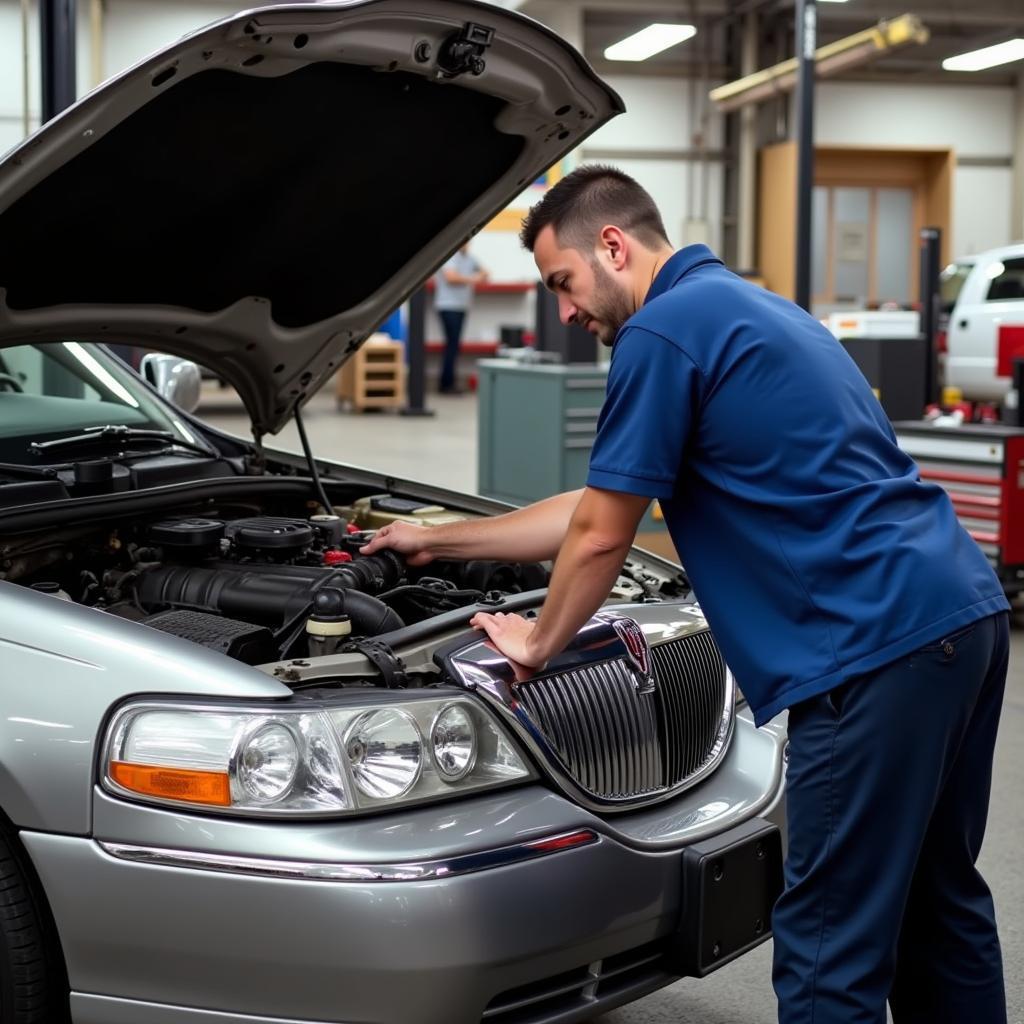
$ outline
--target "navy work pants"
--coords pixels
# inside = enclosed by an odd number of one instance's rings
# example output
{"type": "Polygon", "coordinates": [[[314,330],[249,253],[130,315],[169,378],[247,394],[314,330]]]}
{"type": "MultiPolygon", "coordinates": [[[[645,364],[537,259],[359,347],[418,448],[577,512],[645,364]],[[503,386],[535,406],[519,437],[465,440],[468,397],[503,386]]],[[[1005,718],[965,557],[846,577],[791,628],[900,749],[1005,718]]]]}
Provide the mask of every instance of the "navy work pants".
{"type": "Polygon", "coordinates": [[[439,390],[444,391],[451,391],[456,385],[456,366],[460,348],[460,343],[465,317],[465,311],[444,309],[438,311],[445,335],[445,345],[439,384],[439,390]]]}
{"type": "Polygon", "coordinates": [[[790,708],[786,802],[789,832],[785,891],[774,909],[774,984],[779,1003],[779,1024],[885,1024],[887,999],[898,1024],[1006,1024],[1001,955],[991,894],[975,866],[985,832],[995,743],[1008,662],[1008,616],[1000,614],[979,621],[885,667],[790,708]]]}

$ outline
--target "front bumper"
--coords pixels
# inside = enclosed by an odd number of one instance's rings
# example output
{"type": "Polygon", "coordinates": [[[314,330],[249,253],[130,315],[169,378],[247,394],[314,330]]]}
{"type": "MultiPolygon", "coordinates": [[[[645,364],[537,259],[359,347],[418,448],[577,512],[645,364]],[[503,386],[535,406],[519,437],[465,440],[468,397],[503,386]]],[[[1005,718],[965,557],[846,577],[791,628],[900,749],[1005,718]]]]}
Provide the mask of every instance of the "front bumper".
{"type": "Polygon", "coordinates": [[[577,1021],[642,995],[674,979],[661,962],[664,943],[674,927],[680,904],[682,847],[756,816],[777,818],[781,807],[783,729],[756,730],[741,711],[730,752],[714,776],[676,800],[636,813],[603,820],[538,785],[345,824],[224,821],[130,805],[96,793],[95,839],[23,832],[57,922],[71,982],[74,1024],[288,1024],[480,1024],[577,1021]],[[578,829],[592,829],[598,838],[590,844],[502,866],[406,881],[287,878],[131,862],[108,852],[101,843],[170,848],[223,857],[284,859],[337,864],[427,862],[476,850],[496,849],[578,829]]]}

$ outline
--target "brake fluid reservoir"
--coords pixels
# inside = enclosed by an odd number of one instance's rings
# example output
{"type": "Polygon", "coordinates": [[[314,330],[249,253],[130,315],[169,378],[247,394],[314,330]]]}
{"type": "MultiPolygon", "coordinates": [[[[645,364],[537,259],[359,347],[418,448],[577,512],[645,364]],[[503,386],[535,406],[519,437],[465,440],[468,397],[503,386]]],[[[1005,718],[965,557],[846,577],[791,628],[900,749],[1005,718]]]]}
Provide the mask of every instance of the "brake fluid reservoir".
{"type": "Polygon", "coordinates": [[[423,526],[436,526],[477,518],[474,514],[451,510],[439,505],[428,504],[423,502],[382,494],[359,499],[353,503],[352,508],[356,524],[363,530],[378,529],[397,521],[401,521],[423,526]]]}

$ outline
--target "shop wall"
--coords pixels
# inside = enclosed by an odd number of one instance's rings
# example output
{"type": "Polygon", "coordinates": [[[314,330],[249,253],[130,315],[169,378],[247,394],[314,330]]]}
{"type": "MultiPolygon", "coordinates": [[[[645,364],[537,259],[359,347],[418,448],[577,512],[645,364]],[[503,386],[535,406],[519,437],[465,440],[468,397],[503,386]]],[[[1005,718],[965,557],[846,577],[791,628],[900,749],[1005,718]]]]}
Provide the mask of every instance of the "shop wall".
{"type": "MultiPolygon", "coordinates": [[[[28,33],[23,30],[22,3],[18,0],[0,0],[0,155],[24,139],[25,53],[27,41],[29,132],[38,127],[41,107],[39,9],[35,0],[29,6],[28,33]]],[[[79,54],[77,70],[78,94],[82,95],[90,86],[86,55],[89,51],[88,17],[79,9],[78,20],[77,49],[79,54]]]]}
{"type": "MultiPolygon", "coordinates": [[[[244,2],[225,2],[213,0],[105,0],[104,53],[105,72],[108,76],[133,65],[155,51],[175,41],[188,33],[248,7],[244,2]]],[[[87,0],[79,0],[79,5],[84,6],[87,0]]]]}
{"type": "MultiPolygon", "coordinates": [[[[722,150],[723,125],[721,118],[711,110],[704,120],[704,107],[699,88],[683,78],[635,75],[606,76],[606,81],[623,99],[627,110],[590,136],[564,163],[563,170],[594,163],[610,164],[633,176],[650,192],[661,210],[670,241],[675,246],[701,241],[719,249],[722,237],[723,165],[716,155],[722,150]],[[702,160],[694,135],[704,132],[706,156],[702,160]]],[[[513,217],[499,230],[485,230],[473,241],[473,249],[497,281],[537,280],[531,257],[520,248],[513,217]]],[[[467,337],[482,340],[495,340],[501,323],[515,323],[514,316],[521,316],[526,327],[533,323],[533,294],[527,294],[517,301],[480,296],[467,322],[467,337]]],[[[543,196],[545,189],[533,187],[510,205],[522,213],[543,196]]],[[[428,337],[437,328],[428,324],[428,337]]]]}
{"type": "MultiPolygon", "coordinates": [[[[101,44],[98,51],[99,65],[94,65],[90,0],[78,0],[76,74],[79,97],[83,96],[98,82],[128,68],[155,50],[172,42],[189,32],[243,8],[245,4],[212,0],[106,0],[103,6],[101,44]]],[[[24,136],[24,91],[23,77],[25,41],[20,0],[0,0],[0,153],[17,144],[24,136]]],[[[30,2],[27,38],[30,131],[38,127],[40,115],[40,39],[38,2],[30,2]]]]}
{"type": "Polygon", "coordinates": [[[720,156],[723,143],[723,119],[706,102],[706,90],[721,83],[712,82],[702,89],[698,82],[683,78],[637,75],[618,75],[605,78],[624,100],[627,111],[607,124],[583,144],[580,155],[583,162],[609,163],[632,175],[651,193],[662,213],[670,241],[677,247],[693,241],[707,241],[714,249],[722,246],[723,166],[720,156]],[[704,136],[704,156],[702,160],[697,136],[704,136]]]}
{"type": "Polygon", "coordinates": [[[972,86],[968,84],[928,85],[823,82],[816,94],[816,143],[821,145],[953,147],[957,158],[953,186],[953,218],[951,247],[954,254],[967,254],[1013,242],[1012,207],[1014,135],[1014,92],[1012,88],[972,86]]]}

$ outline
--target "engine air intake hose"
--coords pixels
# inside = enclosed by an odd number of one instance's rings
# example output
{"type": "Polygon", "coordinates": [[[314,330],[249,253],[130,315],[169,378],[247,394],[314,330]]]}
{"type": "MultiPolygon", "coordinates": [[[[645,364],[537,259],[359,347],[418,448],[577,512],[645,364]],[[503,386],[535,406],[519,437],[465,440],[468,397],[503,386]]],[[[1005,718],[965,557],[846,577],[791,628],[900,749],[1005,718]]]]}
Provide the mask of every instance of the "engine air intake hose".
{"type": "Polygon", "coordinates": [[[278,628],[311,609],[317,592],[328,586],[345,591],[345,613],[351,617],[354,633],[370,636],[404,626],[401,618],[380,601],[354,588],[365,581],[372,582],[374,571],[380,574],[380,567],[371,567],[370,572],[352,573],[353,562],[340,569],[302,566],[262,565],[258,567],[220,563],[216,566],[162,566],[141,572],[134,585],[136,601],[147,611],[182,607],[219,613],[229,618],[278,628]]]}

